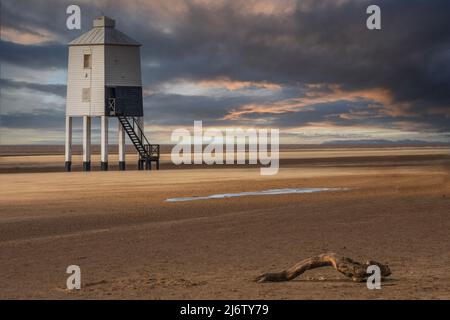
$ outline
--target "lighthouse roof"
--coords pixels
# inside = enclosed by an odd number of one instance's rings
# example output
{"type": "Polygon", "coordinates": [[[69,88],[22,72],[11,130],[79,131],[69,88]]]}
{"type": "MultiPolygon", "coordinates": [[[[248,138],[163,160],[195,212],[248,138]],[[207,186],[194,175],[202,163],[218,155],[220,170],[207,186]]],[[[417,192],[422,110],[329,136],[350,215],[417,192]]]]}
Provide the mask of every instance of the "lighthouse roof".
{"type": "Polygon", "coordinates": [[[115,20],[109,18],[105,16],[101,16],[93,21],[93,28],[89,31],[83,34],[69,43],[69,46],[84,45],[115,45],[136,46],[140,46],[142,45],[138,42],[115,28],[115,20]]]}

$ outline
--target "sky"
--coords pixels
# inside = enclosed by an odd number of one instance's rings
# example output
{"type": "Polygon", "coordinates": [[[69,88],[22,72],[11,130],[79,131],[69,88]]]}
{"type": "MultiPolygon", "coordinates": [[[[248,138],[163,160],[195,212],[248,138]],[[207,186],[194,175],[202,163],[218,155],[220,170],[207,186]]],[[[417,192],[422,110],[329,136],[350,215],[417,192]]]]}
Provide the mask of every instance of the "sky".
{"type": "MultiPolygon", "coordinates": [[[[172,130],[179,128],[192,129],[194,120],[203,120],[203,128],[278,128],[281,143],[320,143],[337,140],[419,140],[431,142],[450,142],[450,2],[446,0],[425,1],[421,0],[280,0],[195,0],[191,1],[169,0],[86,1],[44,0],[1,0],[0,81],[0,144],[62,144],[64,140],[64,125],[68,42],[91,29],[94,17],[106,15],[116,20],[116,28],[142,43],[141,58],[146,132],[153,143],[169,143],[172,130]],[[68,30],[66,26],[66,7],[75,3],[81,7],[81,30],[68,30]],[[366,28],[367,6],[375,4],[381,8],[381,30],[370,30],[366,28]]],[[[79,141],[81,137],[81,121],[74,121],[74,140],[79,141]]],[[[94,124],[94,144],[98,139],[99,119],[94,124]]],[[[110,124],[111,135],[114,141],[115,126],[110,124]]]]}

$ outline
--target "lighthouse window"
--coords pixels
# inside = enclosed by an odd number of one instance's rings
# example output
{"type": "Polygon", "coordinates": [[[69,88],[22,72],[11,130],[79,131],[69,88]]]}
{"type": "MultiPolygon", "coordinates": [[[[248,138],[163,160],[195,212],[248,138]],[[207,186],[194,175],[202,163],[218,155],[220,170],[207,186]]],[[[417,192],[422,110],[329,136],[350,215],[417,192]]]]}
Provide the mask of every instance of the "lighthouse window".
{"type": "Polygon", "coordinates": [[[90,102],[91,94],[90,88],[83,88],[82,91],[82,102],[90,102]]]}
{"type": "Polygon", "coordinates": [[[84,68],[87,69],[91,68],[91,54],[84,54],[84,68]]]}

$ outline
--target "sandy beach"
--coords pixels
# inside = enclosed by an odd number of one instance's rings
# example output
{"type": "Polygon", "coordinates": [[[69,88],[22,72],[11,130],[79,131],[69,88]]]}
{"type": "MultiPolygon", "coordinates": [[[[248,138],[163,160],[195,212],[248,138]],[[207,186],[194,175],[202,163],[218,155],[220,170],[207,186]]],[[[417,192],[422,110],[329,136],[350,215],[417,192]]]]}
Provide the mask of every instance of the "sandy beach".
{"type": "MultiPolygon", "coordinates": [[[[450,299],[450,149],[445,147],[427,148],[410,147],[406,148],[349,148],[302,150],[283,150],[280,172],[273,176],[261,176],[258,168],[249,166],[219,167],[193,166],[175,167],[169,163],[169,155],[164,155],[161,171],[136,171],[133,157],[129,157],[129,171],[83,172],[62,173],[63,156],[59,154],[4,155],[0,159],[0,298],[112,299],[117,298],[144,299],[450,299]],[[256,283],[252,280],[262,272],[280,271],[302,259],[332,250],[360,261],[371,259],[390,264],[392,274],[379,290],[367,290],[365,283],[355,283],[330,268],[311,270],[293,281],[277,283],[256,283]],[[255,191],[280,188],[311,188],[344,188],[348,190],[314,193],[259,196],[180,202],[166,202],[168,198],[255,191]],[[82,274],[82,290],[69,292],[66,287],[66,268],[70,265],[80,265],[82,274]]],[[[110,167],[114,170],[115,159],[113,154],[110,167]]]]}

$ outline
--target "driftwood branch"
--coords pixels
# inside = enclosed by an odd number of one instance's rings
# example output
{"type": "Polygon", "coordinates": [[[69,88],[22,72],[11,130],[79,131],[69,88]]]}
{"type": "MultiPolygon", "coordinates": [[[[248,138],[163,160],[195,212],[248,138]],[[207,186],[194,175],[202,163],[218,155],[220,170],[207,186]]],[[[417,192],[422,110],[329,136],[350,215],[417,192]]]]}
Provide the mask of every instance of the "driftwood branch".
{"type": "Polygon", "coordinates": [[[390,267],[386,264],[382,264],[378,262],[369,260],[363,264],[346,257],[343,257],[335,253],[326,253],[303,260],[286,270],[276,273],[265,273],[259,276],[254,280],[257,282],[273,282],[288,281],[294,279],[308,270],[321,267],[332,266],[339,272],[350,278],[354,281],[360,282],[365,280],[371,275],[367,273],[367,267],[371,265],[377,265],[380,269],[382,278],[391,275],[390,267]]]}

